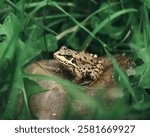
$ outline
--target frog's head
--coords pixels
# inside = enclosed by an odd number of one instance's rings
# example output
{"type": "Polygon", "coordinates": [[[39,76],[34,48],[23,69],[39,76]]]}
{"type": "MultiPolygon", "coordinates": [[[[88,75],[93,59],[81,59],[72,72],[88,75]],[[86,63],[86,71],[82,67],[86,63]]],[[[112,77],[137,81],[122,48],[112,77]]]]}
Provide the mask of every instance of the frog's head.
{"type": "Polygon", "coordinates": [[[75,66],[76,60],[73,55],[74,53],[74,51],[70,49],[69,50],[66,46],[62,46],[58,51],[54,53],[54,58],[60,63],[64,66],[67,67],[71,67],[75,66]]]}

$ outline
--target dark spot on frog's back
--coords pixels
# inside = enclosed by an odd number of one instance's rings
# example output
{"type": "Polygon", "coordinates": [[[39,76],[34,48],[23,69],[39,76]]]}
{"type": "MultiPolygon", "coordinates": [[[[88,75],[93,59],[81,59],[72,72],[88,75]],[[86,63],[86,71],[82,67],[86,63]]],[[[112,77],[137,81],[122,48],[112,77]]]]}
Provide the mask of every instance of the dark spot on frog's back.
{"type": "Polygon", "coordinates": [[[88,71],[89,70],[92,68],[88,67],[88,71]]]}
{"type": "Polygon", "coordinates": [[[81,66],[80,68],[79,66],[79,70],[82,70],[81,66]]]}
{"type": "Polygon", "coordinates": [[[88,59],[85,57],[84,55],[84,59],[88,59]]]}
{"type": "Polygon", "coordinates": [[[95,70],[95,73],[99,73],[99,71],[97,70],[95,70]]]}
{"type": "Polygon", "coordinates": [[[90,62],[93,62],[93,59],[91,59],[90,62]]]}
{"type": "Polygon", "coordinates": [[[92,64],[91,69],[95,69],[95,66],[93,65],[92,64]]]}
{"type": "Polygon", "coordinates": [[[81,57],[80,59],[79,57],[79,61],[82,61],[81,57]]]}

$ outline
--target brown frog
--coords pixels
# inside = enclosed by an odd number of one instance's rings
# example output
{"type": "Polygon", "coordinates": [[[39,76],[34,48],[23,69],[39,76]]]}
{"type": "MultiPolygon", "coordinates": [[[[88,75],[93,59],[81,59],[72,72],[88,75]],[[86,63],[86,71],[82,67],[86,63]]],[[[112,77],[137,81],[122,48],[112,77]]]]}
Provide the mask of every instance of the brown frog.
{"type": "Polygon", "coordinates": [[[102,74],[104,70],[104,60],[102,59],[98,59],[97,55],[95,55],[88,53],[84,51],[77,51],[69,49],[65,46],[62,46],[59,50],[54,53],[54,58],[67,70],[71,72],[71,74],[76,78],[74,79],[77,83],[78,82],[83,78],[89,77],[92,83],[93,80],[94,81],[98,80],[102,74]]]}

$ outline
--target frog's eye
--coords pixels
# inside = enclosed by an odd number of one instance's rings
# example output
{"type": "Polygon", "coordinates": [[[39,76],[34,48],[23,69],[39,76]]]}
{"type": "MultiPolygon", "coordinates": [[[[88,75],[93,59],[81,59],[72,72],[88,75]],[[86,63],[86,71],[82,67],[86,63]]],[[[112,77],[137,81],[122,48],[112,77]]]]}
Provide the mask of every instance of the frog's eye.
{"type": "Polygon", "coordinates": [[[72,58],[72,55],[64,55],[65,58],[69,60],[72,58]]]}
{"type": "Polygon", "coordinates": [[[76,60],[74,59],[73,58],[71,62],[74,64],[76,64],[76,60]]]}

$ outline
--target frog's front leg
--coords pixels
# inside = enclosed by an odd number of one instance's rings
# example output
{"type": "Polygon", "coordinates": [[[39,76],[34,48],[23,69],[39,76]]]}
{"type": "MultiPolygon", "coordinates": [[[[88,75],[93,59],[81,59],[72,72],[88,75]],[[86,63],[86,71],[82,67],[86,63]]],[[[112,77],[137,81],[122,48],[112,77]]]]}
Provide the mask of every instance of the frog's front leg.
{"type": "Polygon", "coordinates": [[[75,77],[73,81],[74,82],[78,82],[82,79],[82,75],[80,71],[78,69],[74,69],[74,74],[73,74],[75,77]]]}

